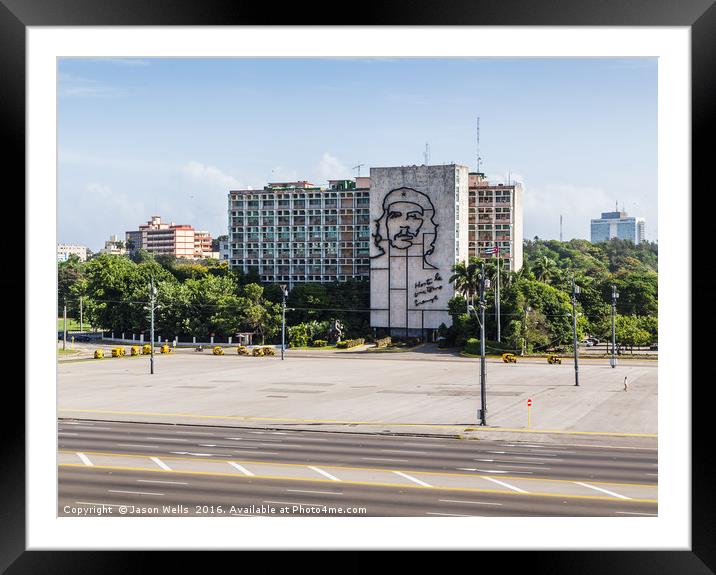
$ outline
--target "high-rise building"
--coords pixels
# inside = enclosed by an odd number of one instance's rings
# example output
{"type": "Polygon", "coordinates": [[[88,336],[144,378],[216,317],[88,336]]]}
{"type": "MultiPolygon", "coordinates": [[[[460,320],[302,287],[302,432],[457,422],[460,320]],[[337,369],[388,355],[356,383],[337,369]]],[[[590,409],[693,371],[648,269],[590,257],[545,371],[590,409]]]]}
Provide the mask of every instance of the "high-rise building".
{"type": "Polygon", "coordinates": [[[591,243],[597,243],[607,241],[613,238],[623,239],[632,241],[636,246],[645,240],[645,219],[640,217],[630,217],[626,212],[618,211],[601,213],[601,218],[591,220],[591,243]]]}
{"type": "Polygon", "coordinates": [[[85,246],[70,244],[57,244],[57,261],[67,261],[71,255],[75,255],[82,261],[87,261],[87,247],[85,246]]]}
{"type": "Polygon", "coordinates": [[[228,195],[230,267],[241,271],[258,273],[262,282],[285,283],[291,286],[297,283],[343,281],[353,278],[368,278],[370,229],[369,214],[369,177],[354,180],[331,180],[325,189],[306,181],[270,183],[261,190],[231,190],[228,195]]]}
{"type": "Polygon", "coordinates": [[[140,249],[144,249],[150,253],[157,255],[171,255],[177,258],[190,259],[199,259],[210,256],[211,250],[211,235],[207,232],[194,230],[192,226],[162,223],[160,216],[153,216],[146,224],[140,225],[139,230],[126,231],[126,241],[128,252],[133,253],[140,249]]]}
{"type": "Polygon", "coordinates": [[[470,256],[477,256],[483,259],[495,257],[487,254],[485,250],[497,246],[506,270],[520,271],[523,261],[523,214],[522,189],[520,183],[500,184],[490,184],[482,173],[471,172],[469,176],[469,188],[468,251],[470,256]]]}
{"type": "Polygon", "coordinates": [[[370,248],[370,287],[371,327],[383,329],[392,336],[420,336],[433,339],[440,324],[451,325],[447,302],[455,295],[454,285],[449,282],[453,267],[457,263],[468,259],[468,167],[451,164],[375,168],[371,168],[370,210],[372,237],[370,248]]]}

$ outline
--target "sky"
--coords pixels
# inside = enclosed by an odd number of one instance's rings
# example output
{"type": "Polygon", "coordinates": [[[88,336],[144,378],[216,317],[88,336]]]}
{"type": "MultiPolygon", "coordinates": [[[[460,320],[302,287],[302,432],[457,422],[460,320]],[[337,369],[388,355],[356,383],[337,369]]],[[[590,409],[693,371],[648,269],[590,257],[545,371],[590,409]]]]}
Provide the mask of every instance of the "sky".
{"type": "Polygon", "coordinates": [[[481,169],[491,182],[520,181],[524,189],[524,238],[559,239],[559,216],[563,215],[563,239],[589,238],[590,220],[616,208],[646,219],[646,239],[657,240],[657,62],[656,58],[621,59],[473,59],[356,59],[158,59],[87,58],[58,60],[58,242],[82,244],[97,252],[112,233],[120,236],[159,214],[163,221],[188,224],[217,236],[228,232],[227,194],[230,189],[261,189],[267,182],[305,180],[324,186],[328,180],[368,175],[370,167],[424,164],[427,142],[430,164],[458,163],[476,170],[478,116],[480,120],[481,169]]]}

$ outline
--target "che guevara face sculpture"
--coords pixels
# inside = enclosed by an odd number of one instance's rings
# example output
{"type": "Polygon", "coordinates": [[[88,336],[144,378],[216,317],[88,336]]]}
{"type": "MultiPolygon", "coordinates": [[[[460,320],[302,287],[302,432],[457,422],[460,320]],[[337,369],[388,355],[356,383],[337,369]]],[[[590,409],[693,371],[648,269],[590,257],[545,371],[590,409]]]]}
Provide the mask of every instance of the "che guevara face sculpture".
{"type": "Polygon", "coordinates": [[[380,217],[376,222],[376,229],[373,235],[375,243],[381,252],[377,257],[384,254],[385,250],[382,244],[387,241],[392,248],[399,250],[407,250],[414,245],[423,245],[423,257],[433,253],[437,234],[437,225],[434,220],[435,210],[430,198],[423,193],[411,188],[403,187],[389,191],[383,199],[383,211],[380,217]]]}

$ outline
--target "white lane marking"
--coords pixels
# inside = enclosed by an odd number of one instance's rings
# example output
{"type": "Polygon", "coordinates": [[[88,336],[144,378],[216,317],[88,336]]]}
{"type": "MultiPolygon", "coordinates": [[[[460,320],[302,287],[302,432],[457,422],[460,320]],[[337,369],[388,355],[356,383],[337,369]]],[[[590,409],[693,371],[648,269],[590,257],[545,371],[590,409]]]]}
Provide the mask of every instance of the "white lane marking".
{"type": "Polygon", "coordinates": [[[73,429],[79,429],[100,430],[111,430],[114,428],[104,427],[96,427],[90,426],[78,425],[73,429]]]}
{"type": "Polygon", "coordinates": [[[308,468],[334,481],[341,481],[340,479],[321,469],[317,467],[313,466],[308,466],[308,468]]]}
{"type": "Polygon", "coordinates": [[[425,487],[432,487],[431,485],[421,480],[404,473],[399,471],[394,471],[392,472],[407,479],[414,482],[415,483],[425,487]]]}
{"type": "Polygon", "coordinates": [[[166,471],[172,471],[172,469],[165,463],[157,457],[150,457],[151,460],[155,463],[161,468],[166,471]]]}
{"type": "Polygon", "coordinates": [[[265,432],[261,431],[249,431],[246,433],[259,434],[265,434],[265,432]]]}
{"type": "Polygon", "coordinates": [[[469,501],[467,500],[448,500],[440,499],[437,501],[444,502],[453,503],[468,504],[483,505],[487,505],[502,506],[502,503],[490,502],[469,501]]]}
{"type": "Polygon", "coordinates": [[[400,453],[413,454],[425,454],[428,452],[422,451],[401,450],[395,449],[382,449],[379,451],[386,452],[400,453]]]}
{"type": "Polygon", "coordinates": [[[89,458],[83,453],[77,452],[77,455],[86,466],[93,466],[93,464],[89,458]]]}
{"type": "Polygon", "coordinates": [[[428,512],[425,514],[430,515],[441,516],[462,517],[473,517],[473,515],[459,514],[442,513],[434,512],[428,512]]]}
{"type": "MultiPolygon", "coordinates": [[[[485,453],[489,453],[516,456],[520,455],[527,456],[534,456],[528,452],[501,451],[488,451],[485,453]]],[[[551,455],[541,452],[539,452],[543,455],[550,458],[557,457],[557,455],[551,455]]],[[[570,453],[568,452],[558,452],[561,453],[570,453]]]]}
{"type": "Polygon", "coordinates": [[[186,439],[172,438],[148,437],[145,437],[145,439],[147,439],[157,441],[179,442],[188,442],[190,441],[186,439]]]}
{"type": "Polygon", "coordinates": [[[184,451],[170,451],[170,453],[174,454],[183,455],[187,455],[201,457],[209,457],[214,455],[215,454],[207,453],[183,452],[184,451]]]}
{"type": "Polygon", "coordinates": [[[227,461],[228,464],[240,471],[245,475],[248,476],[254,476],[255,474],[239,464],[232,461],[227,461]]]}
{"type": "Polygon", "coordinates": [[[117,446],[136,447],[158,448],[160,447],[157,445],[136,444],[135,444],[117,444],[117,446]]]}
{"type": "Polygon", "coordinates": [[[514,491],[522,493],[528,493],[528,491],[522,489],[507,483],[497,480],[497,479],[485,476],[482,476],[482,478],[508,488],[514,491]]]}
{"type": "Polygon", "coordinates": [[[91,426],[92,424],[83,423],[77,422],[64,421],[63,420],[62,425],[84,425],[91,426]]]}
{"type": "Polygon", "coordinates": [[[574,482],[575,484],[602,492],[604,493],[621,499],[630,500],[631,498],[611,491],[592,485],[586,483],[580,482],[574,482]]]}
{"type": "Polygon", "coordinates": [[[152,495],[163,496],[166,494],[155,492],[140,492],[136,491],[114,490],[108,490],[108,492],[115,493],[135,494],[142,495],[152,495]]]}
{"type": "Polygon", "coordinates": [[[272,443],[259,443],[255,444],[263,447],[267,447],[266,446],[275,448],[276,446],[283,447],[299,448],[303,448],[307,447],[299,444],[295,444],[285,443],[281,442],[280,444],[272,443]]]}
{"type": "Polygon", "coordinates": [[[342,493],[338,492],[324,491],[304,490],[290,489],[286,489],[287,492],[308,493],[318,494],[345,495],[342,493]]]}
{"type": "Polygon", "coordinates": [[[148,480],[140,479],[136,481],[138,482],[151,483],[168,484],[187,485],[189,484],[186,482],[171,481],[153,480],[148,480]]]}
{"type": "Polygon", "coordinates": [[[80,433],[64,432],[60,431],[59,430],[58,435],[78,436],[79,434],[80,433]]]}
{"type": "Polygon", "coordinates": [[[405,459],[384,458],[367,457],[363,457],[360,459],[364,460],[383,461],[391,461],[406,462],[410,460],[405,459]]]}
{"type": "Polygon", "coordinates": [[[282,432],[272,432],[272,434],[277,435],[288,435],[288,433],[282,432]]]}
{"type": "Polygon", "coordinates": [[[658,516],[658,514],[646,513],[632,512],[628,512],[618,511],[614,513],[621,514],[637,515],[652,516],[658,516]]]}

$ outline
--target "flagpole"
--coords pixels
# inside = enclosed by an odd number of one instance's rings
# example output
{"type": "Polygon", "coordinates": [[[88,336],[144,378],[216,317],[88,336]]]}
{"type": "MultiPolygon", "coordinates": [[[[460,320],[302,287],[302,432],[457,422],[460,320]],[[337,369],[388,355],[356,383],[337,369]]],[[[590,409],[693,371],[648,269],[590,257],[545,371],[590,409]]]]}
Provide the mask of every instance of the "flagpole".
{"type": "Polygon", "coordinates": [[[500,259],[499,246],[495,244],[497,260],[497,271],[496,294],[496,310],[497,332],[497,341],[501,342],[500,310],[500,259]]]}

